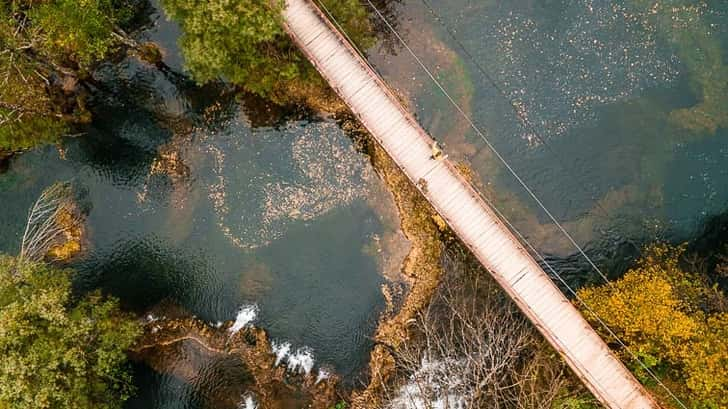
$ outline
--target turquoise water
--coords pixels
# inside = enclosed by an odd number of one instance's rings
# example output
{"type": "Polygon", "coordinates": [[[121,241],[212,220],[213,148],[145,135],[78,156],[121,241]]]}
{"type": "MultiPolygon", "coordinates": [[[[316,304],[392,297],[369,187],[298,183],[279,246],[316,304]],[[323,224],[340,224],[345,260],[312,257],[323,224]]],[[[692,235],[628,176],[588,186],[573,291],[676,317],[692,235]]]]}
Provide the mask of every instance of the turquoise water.
{"type": "MultiPolygon", "coordinates": [[[[657,237],[680,241],[697,233],[708,216],[724,212],[728,203],[728,128],[692,130],[670,118],[671,112],[699,104],[702,95],[701,78],[713,75],[709,88],[725,87],[727,76],[718,77],[718,69],[701,65],[696,49],[706,50],[707,55],[728,65],[728,15],[725,1],[698,2],[689,24],[677,19],[654,17],[631,1],[574,0],[541,2],[457,1],[410,0],[399,3],[397,27],[414,52],[422,59],[520,177],[579,244],[607,268],[619,269],[636,255],[634,249],[657,237]],[[679,35],[687,28],[697,40],[697,46],[679,35]]],[[[562,262],[576,251],[545,213],[485,145],[403,47],[393,56],[384,47],[370,51],[372,59],[387,81],[408,96],[422,124],[450,150],[451,158],[466,162],[489,189],[498,207],[539,250],[562,262]]],[[[587,267],[568,272],[576,283],[593,280],[587,267]]],[[[728,110],[728,99],[714,104],[724,119],[728,110]]]]}
{"type": "MultiPolygon", "coordinates": [[[[72,264],[80,271],[76,284],[80,290],[99,286],[121,297],[127,307],[142,310],[170,298],[204,320],[232,320],[239,306],[254,303],[260,306],[259,324],[274,338],[313,348],[319,364],[334,365],[342,375],[355,377],[367,357],[372,332],[383,304],[380,256],[372,250],[381,235],[392,229],[371,203],[390,200],[376,196],[378,181],[367,161],[333,120],[277,109],[248,96],[237,99],[224,83],[197,88],[184,74],[176,42],[180,30],[159,16],[143,36],[162,45],[170,71],[164,73],[131,60],[101,68],[95,75],[102,88],[93,104],[96,121],[81,136],[64,141],[61,148],[47,147],[20,155],[0,177],[0,231],[0,252],[17,253],[26,212],[43,188],[58,180],[72,180],[88,213],[88,251],[72,264]],[[170,160],[159,161],[160,151],[170,160]]],[[[701,99],[691,54],[671,39],[672,28],[633,11],[625,1],[429,1],[454,34],[454,40],[421,0],[392,2],[389,15],[412,48],[433,70],[498,150],[557,219],[608,273],[616,274],[632,262],[641,245],[658,237],[678,241],[693,237],[709,217],[725,211],[728,198],[728,129],[690,131],[670,118],[671,112],[696,105],[701,99]]],[[[599,281],[546,215],[498,161],[391,35],[368,53],[382,76],[408,99],[422,124],[443,143],[451,157],[474,168],[485,191],[525,236],[574,284],[599,281]]],[[[136,369],[140,392],[129,408],[202,408],[215,385],[204,375],[193,386],[139,365],[136,369]]],[[[696,29],[704,29],[705,49],[718,49],[724,65],[728,65],[728,5],[720,0],[702,5],[696,29]]]]}
{"type": "MultiPolygon", "coordinates": [[[[312,348],[317,364],[332,367],[348,380],[357,378],[372,344],[371,337],[384,301],[381,291],[382,254],[376,251],[378,238],[398,226],[386,225],[380,209],[393,209],[390,197],[380,197],[381,187],[367,159],[332,119],[282,111],[250,97],[237,98],[224,83],[198,88],[179,69],[181,60],[175,45],[178,29],[162,19],[144,34],[163,43],[171,71],[163,72],[130,59],[100,68],[94,75],[101,88],[91,103],[95,121],[77,137],[64,140],[61,146],[43,147],[15,157],[0,178],[0,201],[5,209],[0,215],[0,252],[17,253],[27,211],[43,189],[57,181],[71,180],[79,195],[79,204],[87,210],[85,252],[71,264],[77,269],[76,286],[80,291],[99,287],[121,298],[123,305],[139,312],[170,299],[204,321],[214,322],[234,319],[240,306],[257,304],[260,312],[255,324],[267,330],[272,339],[312,348]]],[[[140,395],[129,407],[168,408],[198,407],[201,391],[218,381],[203,372],[193,387],[138,366],[140,395]]]]}

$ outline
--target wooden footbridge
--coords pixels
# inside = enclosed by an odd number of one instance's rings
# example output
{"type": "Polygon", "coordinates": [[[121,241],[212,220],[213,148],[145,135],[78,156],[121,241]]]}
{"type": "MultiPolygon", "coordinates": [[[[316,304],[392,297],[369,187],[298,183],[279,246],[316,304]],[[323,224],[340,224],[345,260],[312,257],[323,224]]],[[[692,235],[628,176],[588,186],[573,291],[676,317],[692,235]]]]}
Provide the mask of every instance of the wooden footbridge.
{"type": "Polygon", "coordinates": [[[486,268],[555,349],[559,352],[576,374],[599,400],[609,408],[632,409],[646,409],[659,407],[566,297],[562,293],[519,241],[475,190],[460,176],[448,159],[432,159],[432,140],[380,78],[311,0],[287,0],[283,13],[286,30],[298,46],[373,136],[486,268]]]}

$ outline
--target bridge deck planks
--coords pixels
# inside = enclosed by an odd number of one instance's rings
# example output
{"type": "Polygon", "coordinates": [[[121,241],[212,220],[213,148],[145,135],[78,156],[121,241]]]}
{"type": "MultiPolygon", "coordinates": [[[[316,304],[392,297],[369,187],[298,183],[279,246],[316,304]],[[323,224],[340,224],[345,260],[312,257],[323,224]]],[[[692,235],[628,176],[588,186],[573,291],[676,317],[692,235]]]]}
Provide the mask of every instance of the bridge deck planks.
{"type": "Polygon", "coordinates": [[[283,13],[286,30],[299,47],[414,184],[424,181],[426,186],[422,193],[488,270],[545,337],[564,358],[579,377],[598,399],[611,408],[632,409],[645,409],[658,407],[649,395],[611,352],[608,347],[554,284],[548,276],[497,216],[447,160],[439,161],[430,158],[432,140],[400,103],[396,96],[310,0],[287,0],[283,13]]]}

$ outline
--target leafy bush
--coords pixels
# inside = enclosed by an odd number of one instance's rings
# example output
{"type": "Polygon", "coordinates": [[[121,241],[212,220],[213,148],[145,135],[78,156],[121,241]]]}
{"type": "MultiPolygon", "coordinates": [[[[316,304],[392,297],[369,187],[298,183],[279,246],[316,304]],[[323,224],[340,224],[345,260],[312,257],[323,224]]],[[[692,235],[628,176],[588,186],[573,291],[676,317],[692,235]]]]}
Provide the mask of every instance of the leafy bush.
{"type": "Polygon", "coordinates": [[[593,397],[587,395],[583,396],[570,396],[558,399],[552,404],[551,409],[597,409],[601,406],[597,403],[593,397]]]}
{"type": "Polygon", "coordinates": [[[65,94],[63,80],[79,76],[110,53],[117,43],[114,32],[116,26],[130,17],[132,13],[132,0],[50,0],[46,1],[13,0],[0,3],[0,77],[2,81],[0,88],[0,155],[46,143],[56,142],[68,129],[68,123],[85,121],[88,115],[81,100],[65,94]]]}
{"type": "MultiPolygon", "coordinates": [[[[666,245],[654,245],[646,250],[642,259],[620,279],[609,285],[581,289],[578,294],[636,354],[644,364],[660,374],[672,389],[691,400],[694,407],[728,407],[728,342],[728,312],[721,310],[723,295],[714,287],[709,287],[700,275],[683,270],[679,262],[685,247],[673,247],[666,245]]],[[[640,365],[631,363],[636,376],[648,385],[652,380],[640,365]]],[[[584,314],[599,329],[599,325],[589,313],[584,314]]],[[[631,356],[625,351],[621,351],[625,361],[631,361],[631,356]]],[[[609,336],[605,334],[605,338],[612,341],[609,336]]]]}
{"type": "Polygon", "coordinates": [[[347,403],[346,402],[342,400],[342,401],[337,402],[335,405],[330,408],[331,409],[347,409],[348,407],[347,403]]]}
{"type": "MultiPolygon", "coordinates": [[[[251,0],[162,0],[163,6],[168,15],[179,23],[183,32],[180,42],[187,68],[198,83],[222,79],[238,85],[251,92],[279,103],[290,102],[289,90],[301,84],[314,84],[321,88],[326,86],[315,70],[296,49],[283,29],[281,12],[282,2],[251,0]]],[[[367,46],[372,43],[371,30],[366,9],[356,0],[334,1],[328,0],[325,4],[360,45],[367,46]]]]}
{"type": "Polygon", "coordinates": [[[120,312],[117,300],[92,293],[77,301],[72,299],[70,277],[71,271],[57,269],[42,263],[17,263],[16,259],[0,255],[0,381],[0,408],[57,409],[89,409],[94,408],[109,409],[120,408],[133,391],[131,375],[127,366],[125,352],[141,333],[141,327],[132,317],[120,312]]]}
{"type": "Polygon", "coordinates": [[[34,25],[42,30],[42,35],[39,36],[42,52],[57,59],[69,59],[83,66],[89,66],[106,56],[108,52],[112,50],[116,42],[112,34],[116,25],[131,14],[130,8],[122,2],[110,0],[52,0],[54,1],[39,2],[28,8],[27,15],[34,25]]]}

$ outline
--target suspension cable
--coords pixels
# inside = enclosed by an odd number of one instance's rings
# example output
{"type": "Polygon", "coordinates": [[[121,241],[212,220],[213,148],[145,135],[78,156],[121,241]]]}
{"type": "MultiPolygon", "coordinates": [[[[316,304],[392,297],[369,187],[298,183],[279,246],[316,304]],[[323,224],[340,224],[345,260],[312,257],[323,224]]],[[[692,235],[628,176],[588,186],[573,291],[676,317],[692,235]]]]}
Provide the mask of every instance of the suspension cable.
{"type": "Polygon", "coordinates": [[[609,281],[605,274],[599,269],[567,231],[561,225],[538,197],[488,139],[480,129],[452,97],[417,55],[413,51],[400,35],[383,16],[370,0],[366,0],[376,13],[393,33],[431,79],[470,126],[481,138],[487,145],[500,161],[509,171],[518,182],[546,214],[549,218],[565,236],[577,250],[589,263],[592,267],[605,281],[609,281]]]}
{"type": "Polygon", "coordinates": [[[489,204],[494,209],[497,214],[509,227],[517,236],[521,241],[525,243],[530,250],[567,289],[574,297],[597,321],[620,346],[629,353],[632,359],[638,363],[642,369],[646,371],[683,409],[687,409],[686,405],[666,386],[648,366],[639,359],[638,355],[631,350],[606,323],[578,294],[546,260],[524,236],[500,211],[488,198],[478,192],[479,196],[489,204]]]}
{"type": "MultiPolygon", "coordinates": [[[[414,52],[407,43],[374,4],[369,0],[365,0],[368,4],[414,59],[472,128],[483,140],[496,156],[547,215],[578,251],[613,290],[617,291],[615,286],[607,278],[576,242],[570,234],[566,231],[523,180],[496,149],[481,130],[452,97],[422,61],[414,52]]],[[[495,206],[492,202],[481,194],[478,189],[474,189],[478,194],[485,201],[495,210],[497,214],[527,246],[549,270],[569,291],[596,319],[618,343],[636,362],[684,409],[688,408],[656,375],[609,327],[596,313],[593,309],[588,306],[558,273],[520,232],[495,206]]],[[[325,11],[342,33],[363,57],[364,56],[356,46],[341,25],[323,4],[322,5],[325,11]]],[[[364,58],[367,64],[371,67],[368,60],[364,58]]]]}
{"type": "MultiPolygon", "coordinates": [[[[559,151],[555,150],[540,133],[518,106],[516,102],[510,98],[504,88],[483,66],[474,56],[457,36],[454,31],[445,21],[439,13],[437,13],[428,0],[421,0],[422,2],[435,19],[445,30],[449,36],[458,46],[486,80],[510,106],[524,128],[531,134],[557,158],[557,162],[563,170],[568,171],[564,165],[566,161],[559,151]]],[[[599,201],[595,201],[596,206],[610,219],[611,214],[603,207],[599,201]]],[[[639,247],[631,241],[628,241],[634,246],[640,251],[639,247]]],[[[594,193],[584,190],[594,198],[594,193]]],[[[581,185],[585,187],[587,185],[578,180],[581,185]]],[[[576,174],[581,175],[581,173],[576,174]]]]}
{"type": "MultiPolygon", "coordinates": [[[[332,20],[334,24],[341,32],[344,36],[352,45],[356,52],[360,54],[365,63],[371,68],[373,72],[377,72],[376,68],[369,62],[365,55],[361,50],[353,41],[343,27],[334,16],[323,2],[323,1],[316,2],[319,4],[327,16],[332,20]]],[[[553,337],[557,340],[561,347],[568,350],[568,348],[560,338],[555,333],[553,337]]],[[[576,295],[576,293],[570,288],[566,282],[559,277],[560,281],[569,289],[572,294],[576,295]]],[[[478,194],[480,196],[490,204],[490,202],[487,198],[483,197],[477,189],[474,189],[478,194]]],[[[599,385],[603,389],[605,389],[601,382],[595,379],[595,383],[599,385]]],[[[529,247],[533,249],[533,247],[529,242],[529,247]]],[[[497,213],[502,216],[500,212],[496,209],[497,213]]],[[[513,226],[509,223],[508,221],[508,226],[513,226]]],[[[539,258],[545,262],[542,257],[539,258]]],[[[523,237],[518,233],[519,237],[523,237]]],[[[389,88],[388,84],[384,83],[389,88]]],[[[559,275],[554,272],[557,276],[559,275]]]]}

